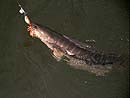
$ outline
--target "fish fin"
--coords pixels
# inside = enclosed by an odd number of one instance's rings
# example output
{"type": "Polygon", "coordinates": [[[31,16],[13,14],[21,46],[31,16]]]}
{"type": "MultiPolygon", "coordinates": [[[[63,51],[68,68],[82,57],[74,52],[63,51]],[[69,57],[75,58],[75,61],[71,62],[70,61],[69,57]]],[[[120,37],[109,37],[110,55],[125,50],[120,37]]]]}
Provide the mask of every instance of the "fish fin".
{"type": "Polygon", "coordinates": [[[64,53],[58,49],[56,48],[54,48],[53,51],[53,55],[52,56],[58,61],[60,61],[64,55],[64,53]]]}
{"type": "Polygon", "coordinates": [[[69,37],[65,35],[62,36],[64,37],[75,44],[76,45],[80,47],[81,48],[87,49],[90,48],[90,49],[94,47],[94,44],[92,45],[93,42],[95,42],[95,40],[91,40],[90,42],[90,39],[88,43],[87,41],[89,40],[84,41],[86,42],[81,42],[72,38],[69,37]],[[90,43],[91,43],[91,44],[90,45],[90,43]]]}

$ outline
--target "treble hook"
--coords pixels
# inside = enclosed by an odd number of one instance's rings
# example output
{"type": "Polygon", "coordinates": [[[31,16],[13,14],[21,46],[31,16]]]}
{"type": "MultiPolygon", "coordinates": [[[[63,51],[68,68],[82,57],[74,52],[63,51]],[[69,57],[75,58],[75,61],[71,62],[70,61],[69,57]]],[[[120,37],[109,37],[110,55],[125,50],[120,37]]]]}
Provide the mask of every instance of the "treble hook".
{"type": "Polygon", "coordinates": [[[17,0],[18,5],[20,8],[19,13],[24,15],[24,18],[25,22],[29,25],[31,25],[31,22],[28,16],[27,17],[27,12],[25,12],[25,11],[18,1],[17,0]]]}

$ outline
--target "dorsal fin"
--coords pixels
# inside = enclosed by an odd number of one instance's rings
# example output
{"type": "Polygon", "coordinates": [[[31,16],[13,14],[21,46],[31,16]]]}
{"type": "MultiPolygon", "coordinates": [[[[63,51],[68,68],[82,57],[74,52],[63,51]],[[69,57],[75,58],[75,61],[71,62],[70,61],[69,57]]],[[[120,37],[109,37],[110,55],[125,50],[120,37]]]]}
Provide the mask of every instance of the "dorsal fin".
{"type": "Polygon", "coordinates": [[[94,49],[94,47],[85,43],[79,41],[71,38],[65,35],[62,36],[65,37],[67,39],[71,42],[72,42],[79,47],[85,49],[94,49]]]}

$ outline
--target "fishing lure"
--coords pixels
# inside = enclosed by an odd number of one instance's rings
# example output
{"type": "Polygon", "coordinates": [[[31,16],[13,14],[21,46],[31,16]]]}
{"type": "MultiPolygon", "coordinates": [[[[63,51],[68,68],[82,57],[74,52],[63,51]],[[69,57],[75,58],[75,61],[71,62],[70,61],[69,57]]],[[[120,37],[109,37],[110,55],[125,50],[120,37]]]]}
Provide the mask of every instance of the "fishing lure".
{"type": "MultiPolygon", "coordinates": [[[[117,56],[114,54],[106,54],[102,52],[97,51],[93,46],[86,44],[90,42],[89,40],[87,43],[83,43],[79,41],[73,39],[65,35],[63,35],[45,26],[40,25],[32,22],[29,17],[20,4],[19,5],[20,9],[19,11],[24,17],[24,21],[27,23],[28,27],[27,31],[28,30],[30,34],[30,36],[38,38],[46,45],[52,50],[53,55],[57,60],[58,61],[59,61],[64,57],[68,59],[64,59],[68,62],[68,64],[76,68],[90,71],[91,72],[96,73],[96,75],[103,75],[109,71],[114,63],[115,63],[119,60],[119,56],[117,56]]],[[[91,41],[94,42],[94,41],[95,40],[91,41]]]]}

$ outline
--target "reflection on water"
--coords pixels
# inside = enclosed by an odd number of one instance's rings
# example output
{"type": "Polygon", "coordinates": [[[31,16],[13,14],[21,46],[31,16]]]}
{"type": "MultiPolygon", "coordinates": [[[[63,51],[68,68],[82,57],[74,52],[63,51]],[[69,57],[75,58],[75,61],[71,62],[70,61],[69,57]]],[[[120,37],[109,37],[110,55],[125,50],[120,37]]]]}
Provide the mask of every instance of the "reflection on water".
{"type": "MultiPolygon", "coordinates": [[[[0,97],[3,98],[87,98],[85,97],[94,98],[105,98],[116,98],[114,97],[123,98],[127,98],[128,90],[128,63],[124,69],[120,71],[116,70],[104,77],[98,77],[85,71],[78,70],[71,68],[63,62],[58,62],[51,56],[50,52],[46,46],[37,39],[30,38],[26,30],[26,25],[23,21],[22,17],[19,15],[17,3],[14,1],[7,0],[5,1],[1,1],[0,6],[1,7],[0,12],[3,14],[0,14],[0,51],[1,49],[0,58],[0,97]]],[[[38,1],[34,0],[30,0],[26,1],[24,0],[20,2],[25,6],[28,11],[32,19],[33,20],[41,24],[46,25],[53,28],[57,31],[81,40],[83,41],[87,39],[96,39],[96,46],[103,50],[110,51],[114,51],[121,54],[128,56],[128,49],[129,41],[127,40],[129,37],[129,30],[128,16],[127,5],[123,2],[119,2],[115,0],[100,1],[74,0],[42,0],[38,1]]]]}

